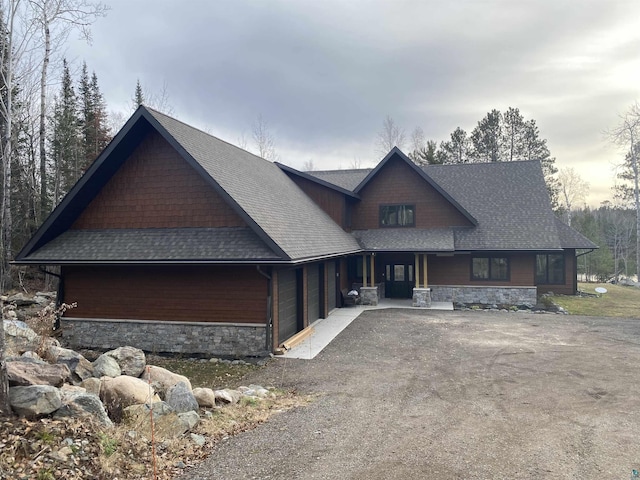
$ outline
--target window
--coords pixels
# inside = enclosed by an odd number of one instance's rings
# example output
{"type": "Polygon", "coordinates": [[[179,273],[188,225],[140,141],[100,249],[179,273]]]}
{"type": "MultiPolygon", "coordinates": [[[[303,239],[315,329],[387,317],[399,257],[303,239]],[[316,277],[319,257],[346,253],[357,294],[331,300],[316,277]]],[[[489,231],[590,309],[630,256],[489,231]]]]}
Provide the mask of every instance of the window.
{"type": "Polygon", "coordinates": [[[415,225],[415,205],[382,205],[380,208],[380,227],[411,227],[415,225]]]}
{"type": "Polygon", "coordinates": [[[486,256],[484,257],[472,257],[471,272],[471,280],[477,280],[509,281],[509,261],[508,257],[486,256]]]}
{"type": "Polygon", "coordinates": [[[536,284],[565,284],[565,271],[564,254],[541,254],[536,256],[536,284]]]}

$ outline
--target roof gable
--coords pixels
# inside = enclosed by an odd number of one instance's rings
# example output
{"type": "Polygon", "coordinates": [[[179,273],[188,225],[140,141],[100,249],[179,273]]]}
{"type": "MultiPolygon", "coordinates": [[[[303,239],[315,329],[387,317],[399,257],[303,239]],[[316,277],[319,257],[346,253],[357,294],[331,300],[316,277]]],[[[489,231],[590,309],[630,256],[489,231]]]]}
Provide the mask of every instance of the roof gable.
{"type": "Polygon", "coordinates": [[[265,244],[284,261],[295,261],[351,253],[360,249],[356,240],[337,225],[274,164],[161,113],[141,106],[43,224],[17,257],[19,261],[68,230],[81,213],[130,155],[144,136],[156,130],[180,155],[228,204],[246,223],[265,244]]]}
{"type": "Polygon", "coordinates": [[[473,225],[477,225],[478,221],[445,190],[428,175],[425,171],[421,169],[413,162],[398,148],[394,147],[374,169],[370,171],[367,175],[354,190],[354,193],[359,194],[383,169],[393,159],[398,159],[404,162],[414,173],[425,181],[468,220],[473,225]]]}

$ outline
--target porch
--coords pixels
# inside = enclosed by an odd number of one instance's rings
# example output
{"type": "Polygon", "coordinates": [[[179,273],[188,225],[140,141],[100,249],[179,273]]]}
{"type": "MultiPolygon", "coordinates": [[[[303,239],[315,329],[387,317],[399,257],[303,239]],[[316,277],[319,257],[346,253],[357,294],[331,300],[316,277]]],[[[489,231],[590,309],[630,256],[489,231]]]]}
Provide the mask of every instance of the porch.
{"type": "Polygon", "coordinates": [[[290,350],[284,353],[281,357],[287,358],[304,359],[312,359],[319,353],[341,332],[364,311],[369,310],[402,308],[424,310],[453,310],[453,302],[432,302],[430,307],[412,307],[413,302],[412,299],[399,299],[381,298],[377,305],[356,305],[348,307],[334,309],[327,318],[317,320],[307,328],[313,328],[313,332],[304,340],[290,350]]]}

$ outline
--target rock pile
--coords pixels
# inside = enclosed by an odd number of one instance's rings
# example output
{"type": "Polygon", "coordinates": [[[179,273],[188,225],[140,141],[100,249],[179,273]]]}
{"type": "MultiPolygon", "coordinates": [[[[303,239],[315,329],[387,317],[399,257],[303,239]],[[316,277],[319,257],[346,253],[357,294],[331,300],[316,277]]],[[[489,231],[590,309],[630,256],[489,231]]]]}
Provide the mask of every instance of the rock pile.
{"type": "Polygon", "coordinates": [[[238,402],[244,397],[258,399],[272,396],[271,392],[260,386],[252,385],[235,390],[227,389],[193,388],[188,378],[158,366],[147,365],[144,351],[130,346],[125,346],[104,353],[92,362],[79,353],[62,347],[57,340],[39,336],[20,320],[3,320],[10,401],[14,413],[27,418],[51,417],[58,419],[67,417],[88,418],[106,427],[123,420],[135,423],[136,429],[143,433],[150,430],[150,420],[153,415],[155,430],[159,436],[169,438],[186,433],[199,422],[201,409],[211,409],[238,402]]]}

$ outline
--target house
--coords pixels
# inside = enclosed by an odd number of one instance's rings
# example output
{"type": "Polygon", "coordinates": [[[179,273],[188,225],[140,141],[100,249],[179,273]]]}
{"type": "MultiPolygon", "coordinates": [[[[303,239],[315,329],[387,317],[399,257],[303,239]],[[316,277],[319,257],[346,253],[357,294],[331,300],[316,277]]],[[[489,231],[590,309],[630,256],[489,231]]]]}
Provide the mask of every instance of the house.
{"type": "Polygon", "coordinates": [[[282,342],[341,305],[343,290],[360,287],[363,302],[377,303],[380,298],[407,298],[407,305],[428,305],[431,300],[470,303],[535,303],[537,292],[575,293],[576,289],[576,252],[597,246],[557,219],[552,213],[539,162],[525,162],[417,167],[396,147],[373,169],[303,172],[263,159],[154,110],[141,106],[20,252],[15,264],[60,267],[59,300],[78,304],[61,318],[62,332],[70,345],[104,350],[128,343],[150,351],[260,356],[278,347],[282,342]]]}

